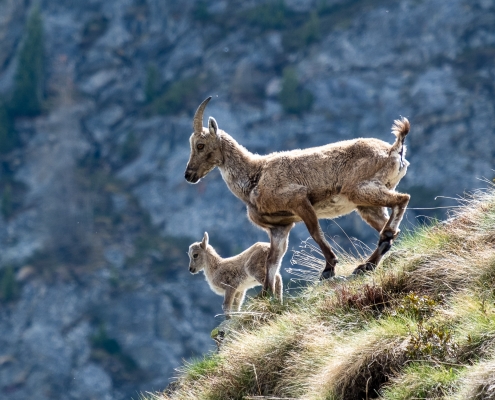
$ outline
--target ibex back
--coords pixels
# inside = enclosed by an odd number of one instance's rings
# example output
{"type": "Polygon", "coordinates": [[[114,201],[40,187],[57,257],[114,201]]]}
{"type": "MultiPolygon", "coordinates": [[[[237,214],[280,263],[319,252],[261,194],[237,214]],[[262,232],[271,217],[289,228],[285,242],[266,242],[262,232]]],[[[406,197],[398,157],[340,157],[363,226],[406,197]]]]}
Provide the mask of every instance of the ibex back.
{"type": "Polygon", "coordinates": [[[405,118],[395,121],[391,131],[397,138],[392,145],[374,138],[359,138],[307,149],[273,153],[263,156],[252,154],[225,132],[219,129],[216,120],[210,116],[207,129],[202,124],[204,110],[211,96],[198,107],[194,117],[193,126],[194,131],[190,138],[191,154],[185,173],[186,181],[196,183],[213,169],[218,166],[223,178],[233,194],[246,203],[248,216],[253,223],[268,232],[271,247],[266,263],[266,276],[263,289],[274,291],[275,274],[287,249],[289,232],[296,222],[303,221],[312,237],[322,250],[326,263],[321,278],[334,277],[337,258],[324,236],[318,223],[318,218],[334,218],[356,210],[366,222],[380,233],[377,247],[364,264],[357,266],[353,273],[359,273],[374,269],[400,232],[398,228],[410,198],[408,194],[397,193],[394,189],[405,174],[409,163],[404,159],[405,151],[404,140],[410,129],[409,121],[405,118]],[[387,208],[392,210],[388,216],[387,208]]]}

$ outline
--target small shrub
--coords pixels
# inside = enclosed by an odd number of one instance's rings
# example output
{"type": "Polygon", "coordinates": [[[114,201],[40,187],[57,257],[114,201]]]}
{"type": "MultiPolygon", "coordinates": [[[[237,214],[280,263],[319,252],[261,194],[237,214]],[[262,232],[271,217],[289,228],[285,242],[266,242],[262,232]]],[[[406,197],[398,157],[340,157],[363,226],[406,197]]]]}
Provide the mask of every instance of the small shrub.
{"type": "Polygon", "coordinates": [[[91,346],[95,349],[100,349],[110,354],[116,354],[122,351],[121,350],[120,346],[116,340],[108,337],[104,324],[100,324],[97,333],[90,337],[91,346]]]}
{"type": "Polygon", "coordinates": [[[83,28],[82,35],[81,43],[81,47],[86,48],[90,47],[96,40],[104,34],[107,29],[109,20],[103,15],[97,15],[88,21],[83,28]]]}
{"type": "Polygon", "coordinates": [[[421,296],[413,292],[409,292],[400,302],[396,308],[394,313],[406,315],[415,319],[419,321],[423,321],[431,316],[439,303],[429,296],[421,296]]]}
{"type": "Polygon", "coordinates": [[[155,64],[150,64],[147,68],[146,72],[145,91],[145,97],[147,103],[151,103],[157,96],[159,89],[159,74],[158,69],[155,64]]]}
{"type": "Polygon", "coordinates": [[[312,93],[302,87],[299,83],[295,69],[291,67],[284,68],[283,75],[282,88],[279,97],[280,101],[285,112],[291,114],[300,114],[311,109],[314,99],[312,93]]]}
{"type": "Polygon", "coordinates": [[[14,268],[8,267],[0,271],[0,301],[6,303],[15,300],[19,295],[20,291],[20,287],[15,278],[14,268]]]}
{"type": "Polygon", "coordinates": [[[285,27],[287,23],[287,19],[289,12],[283,0],[278,0],[272,1],[254,7],[246,11],[244,18],[251,25],[260,27],[263,29],[281,29],[285,27]]]}
{"type": "Polygon", "coordinates": [[[12,191],[11,185],[7,184],[4,188],[1,199],[1,211],[4,218],[7,219],[11,216],[13,212],[13,208],[12,191]]]}
{"type": "Polygon", "coordinates": [[[301,49],[311,44],[319,41],[321,36],[320,23],[318,15],[316,12],[312,12],[309,17],[309,18],[300,28],[293,30],[289,30],[285,32],[283,39],[283,45],[286,50],[291,51],[296,51],[301,49]]]}
{"type": "Polygon", "coordinates": [[[113,380],[121,384],[132,381],[139,381],[143,379],[143,374],[140,370],[136,362],[128,355],[124,353],[119,343],[114,339],[108,336],[103,323],[100,323],[98,330],[95,334],[90,337],[90,341],[92,349],[90,357],[91,359],[100,363],[111,375],[113,380]]]}
{"type": "Polygon", "coordinates": [[[199,0],[195,5],[192,11],[192,16],[194,20],[201,22],[205,22],[210,20],[211,16],[208,10],[208,3],[203,0],[199,0]]]}
{"type": "Polygon", "coordinates": [[[175,113],[179,111],[190,101],[195,97],[200,81],[198,77],[192,77],[183,79],[177,82],[172,83],[165,92],[154,100],[152,104],[152,108],[156,113],[165,115],[175,113]]]}
{"type": "Polygon", "coordinates": [[[43,28],[41,16],[39,8],[35,8],[29,17],[26,28],[27,33],[19,54],[19,59],[14,84],[14,90],[11,102],[11,110],[14,115],[32,116],[40,113],[42,108],[44,85],[44,47],[43,28]]]}
{"type": "Polygon", "coordinates": [[[6,164],[0,174],[2,175],[2,179],[0,179],[0,210],[4,218],[7,219],[11,218],[19,209],[23,207],[25,195],[27,191],[27,186],[23,183],[15,180],[12,172],[6,164]]]}
{"type": "Polygon", "coordinates": [[[435,323],[424,324],[420,321],[417,326],[417,332],[410,335],[410,340],[407,346],[406,353],[410,359],[419,360],[423,359],[446,360],[455,360],[457,352],[458,346],[454,341],[451,332],[445,326],[435,323]]]}
{"type": "Polygon", "coordinates": [[[5,154],[11,151],[18,143],[18,138],[15,131],[14,132],[11,116],[8,111],[6,106],[0,103],[0,154],[5,154]]]}
{"type": "Polygon", "coordinates": [[[185,250],[193,240],[185,237],[161,237],[153,227],[150,226],[135,238],[135,254],[126,260],[126,265],[133,265],[137,263],[150,267],[153,272],[159,276],[170,278],[183,268],[184,263],[188,262],[185,250]]]}

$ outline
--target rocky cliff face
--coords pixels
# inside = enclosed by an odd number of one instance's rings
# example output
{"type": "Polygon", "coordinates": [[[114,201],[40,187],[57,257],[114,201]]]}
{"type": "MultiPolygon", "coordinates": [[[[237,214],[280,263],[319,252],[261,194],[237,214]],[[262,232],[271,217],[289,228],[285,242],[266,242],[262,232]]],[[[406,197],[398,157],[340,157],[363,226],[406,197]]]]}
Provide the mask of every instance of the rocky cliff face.
{"type": "MultiPolygon", "coordinates": [[[[248,223],[243,205],[230,193],[216,170],[197,185],[186,184],[183,175],[188,156],[193,111],[206,96],[214,95],[206,112],[248,149],[258,153],[312,146],[362,136],[392,141],[391,122],[401,115],[409,117],[413,128],[408,138],[408,156],[411,166],[399,189],[412,194],[412,207],[448,206],[445,200],[433,201],[434,196],[454,196],[484,184],[476,178],[492,178],[495,155],[495,114],[494,105],[495,7],[491,1],[338,1],[183,1],[174,3],[155,0],[69,1],[41,0],[39,4],[44,30],[45,62],[45,110],[37,117],[17,117],[14,122],[20,144],[3,156],[0,183],[8,209],[0,219],[2,281],[0,313],[0,391],[6,399],[40,398],[109,399],[136,397],[136,391],[162,390],[181,359],[212,349],[208,331],[218,322],[212,317],[221,311],[221,298],[211,294],[202,278],[188,275],[186,249],[206,231],[224,256],[238,251],[267,236],[248,223]]],[[[35,2],[6,0],[0,3],[0,92],[6,101],[12,94],[19,50],[25,37],[25,24],[35,2]]],[[[373,243],[375,236],[354,214],[338,221],[347,233],[373,243]]],[[[302,225],[293,231],[291,247],[308,234],[302,225]]],[[[330,222],[322,224],[329,235],[339,234],[340,229],[330,222]]],[[[414,222],[416,213],[409,211],[406,218],[414,222]]]]}

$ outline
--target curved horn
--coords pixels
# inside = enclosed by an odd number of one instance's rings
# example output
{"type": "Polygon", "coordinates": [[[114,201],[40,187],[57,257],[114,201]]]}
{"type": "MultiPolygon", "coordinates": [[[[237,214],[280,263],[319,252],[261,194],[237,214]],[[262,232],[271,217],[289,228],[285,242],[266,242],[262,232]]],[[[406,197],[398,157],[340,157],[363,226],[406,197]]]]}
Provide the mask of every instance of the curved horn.
{"type": "Polygon", "coordinates": [[[203,113],[206,106],[210,100],[211,100],[212,96],[210,96],[204,100],[199,106],[194,116],[193,123],[193,128],[194,132],[202,132],[203,126],[203,113]]]}

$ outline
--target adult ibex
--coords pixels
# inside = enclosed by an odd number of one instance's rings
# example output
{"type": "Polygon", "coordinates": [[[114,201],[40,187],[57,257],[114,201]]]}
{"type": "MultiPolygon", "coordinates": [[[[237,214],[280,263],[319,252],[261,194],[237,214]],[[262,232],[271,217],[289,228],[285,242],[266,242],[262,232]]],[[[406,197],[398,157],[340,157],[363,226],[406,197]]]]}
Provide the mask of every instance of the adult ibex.
{"type": "Polygon", "coordinates": [[[366,222],[380,233],[377,247],[365,263],[356,267],[354,274],[374,269],[400,232],[398,228],[410,198],[409,194],[396,193],[395,187],[404,175],[409,164],[404,158],[405,152],[404,140],[410,129],[409,121],[405,118],[395,120],[391,130],[397,139],[392,145],[374,138],[348,140],[313,148],[271,153],[263,156],[252,154],[225,132],[219,129],[216,120],[210,116],[207,129],[202,124],[204,110],[211,97],[201,103],[195,114],[193,124],[194,131],[190,138],[191,154],[185,173],[186,181],[196,183],[213,169],[218,166],[225,182],[234,195],[246,203],[248,216],[253,223],[268,232],[271,246],[266,265],[266,276],[263,289],[274,291],[275,274],[287,249],[288,235],[295,222],[303,221],[312,237],[322,250],[326,263],[321,278],[334,277],[337,258],[324,236],[318,222],[318,218],[334,218],[356,210],[366,222]],[[391,208],[390,218],[386,209],[391,208]]]}

